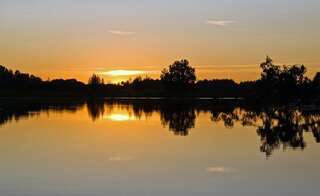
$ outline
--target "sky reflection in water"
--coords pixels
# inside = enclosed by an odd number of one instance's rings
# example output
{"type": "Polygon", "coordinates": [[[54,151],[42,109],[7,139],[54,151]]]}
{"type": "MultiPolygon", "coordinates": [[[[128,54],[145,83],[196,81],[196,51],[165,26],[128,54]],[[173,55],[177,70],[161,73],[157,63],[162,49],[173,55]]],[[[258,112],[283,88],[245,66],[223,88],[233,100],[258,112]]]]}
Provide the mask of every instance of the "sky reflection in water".
{"type": "Polygon", "coordinates": [[[0,102],[0,146],[2,158],[0,184],[0,195],[26,195],[30,196],[73,195],[164,195],[270,195],[318,195],[314,188],[320,176],[320,172],[315,169],[320,164],[320,160],[317,155],[320,149],[319,140],[319,113],[313,107],[295,108],[290,107],[268,108],[254,107],[228,101],[224,103],[214,103],[210,101],[199,101],[195,102],[183,101],[176,102],[156,100],[150,101],[79,101],[69,100],[67,101],[28,101],[18,104],[14,102],[0,102]]]}

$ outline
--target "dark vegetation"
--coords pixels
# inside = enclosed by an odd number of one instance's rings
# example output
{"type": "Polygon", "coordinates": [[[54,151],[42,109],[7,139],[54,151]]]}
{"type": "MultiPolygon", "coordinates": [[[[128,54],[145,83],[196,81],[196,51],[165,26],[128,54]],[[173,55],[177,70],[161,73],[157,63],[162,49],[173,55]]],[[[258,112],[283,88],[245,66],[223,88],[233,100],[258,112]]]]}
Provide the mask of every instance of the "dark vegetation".
{"type": "Polygon", "coordinates": [[[238,83],[230,79],[218,80],[197,80],[196,71],[187,60],[177,61],[162,71],[160,79],[144,78],[140,77],[118,84],[105,84],[102,78],[94,74],[86,84],[73,79],[66,80],[62,79],[50,80],[45,81],[33,75],[10,70],[0,65],[0,106],[0,126],[14,120],[16,121],[38,115],[42,112],[75,112],[83,107],[87,107],[88,113],[93,122],[112,111],[113,106],[125,108],[136,118],[149,117],[155,113],[159,113],[161,124],[176,135],[187,136],[195,126],[198,114],[202,112],[210,114],[212,122],[223,122],[226,127],[231,128],[238,125],[255,127],[261,143],[260,150],[269,157],[276,149],[283,148],[304,149],[307,144],[303,135],[308,132],[312,133],[316,142],[320,143],[320,72],[316,73],[315,77],[310,79],[305,76],[307,70],[304,65],[281,66],[274,64],[271,58],[267,57],[265,62],[261,63],[261,78],[257,80],[238,83]],[[192,100],[199,97],[222,98],[230,97],[243,99],[210,99],[192,100]],[[136,99],[139,97],[159,97],[171,99],[136,99]],[[99,99],[99,97],[108,97],[108,99],[99,99]]]}
{"type": "Polygon", "coordinates": [[[62,97],[192,97],[205,97],[220,98],[224,97],[243,98],[249,99],[256,102],[271,102],[280,101],[284,102],[291,101],[304,101],[315,102],[320,100],[320,73],[317,73],[314,79],[310,79],[305,76],[307,70],[304,65],[281,66],[275,65],[270,57],[267,57],[265,62],[261,63],[261,78],[255,81],[249,81],[238,83],[230,79],[219,80],[215,79],[211,80],[196,80],[196,70],[191,66],[187,60],[176,61],[166,69],[162,71],[160,79],[144,78],[140,77],[118,84],[105,84],[102,78],[95,74],[89,79],[88,84],[72,79],[67,80],[59,79],[45,81],[38,77],[18,71],[12,71],[0,65],[0,96],[5,97],[39,97],[43,96],[62,97]]]}
{"type": "Polygon", "coordinates": [[[45,113],[50,114],[50,112],[66,112],[75,113],[84,107],[87,108],[88,114],[93,121],[100,119],[113,113],[115,108],[120,108],[127,110],[128,114],[133,115],[135,119],[148,118],[155,114],[159,115],[161,124],[174,134],[178,136],[187,136],[192,133],[192,129],[196,126],[196,119],[200,113],[209,113],[212,123],[224,123],[225,127],[230,128],[237,126],[254,127],[260,140],[260,151],[268,157],[276,150],[289,148],[302,150],[307,147],[307,143],[305,139],[305,134],[309,133],[313,135],[315,142],[320,143],[320,106],[310,105],[270,106],[249,104],[244,100],[187,100],[172,100],[174,99],[151,100],[107,99],[42,99],[25,99],[18,101],[12,99],[0,101],[0,127],[14,120],[17,121],[26,118],[30,118],[45,113]]]}

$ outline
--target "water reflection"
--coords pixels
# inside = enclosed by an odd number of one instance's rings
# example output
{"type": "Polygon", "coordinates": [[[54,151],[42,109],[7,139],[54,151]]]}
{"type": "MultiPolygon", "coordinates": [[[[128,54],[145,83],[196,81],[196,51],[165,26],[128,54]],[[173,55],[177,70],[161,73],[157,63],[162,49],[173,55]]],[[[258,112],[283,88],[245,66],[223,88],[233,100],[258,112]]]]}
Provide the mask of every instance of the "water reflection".
{"type": "Polygon", "coordinates": [[[98,119],[102,116],[103,116],[105,112],[104,101],[102,100],[88,100],[86,103],[88,113],[92,120],[94,121],[98,119]]]}
{"type": "Polygon", "coordinates": [[[52,112],[65,112],[74,113],[78,110],[84,107],[85,101],[81,100],[67,99],[54,100],[38,99],[39,100],[32,99],[14,100],[10,100],[4,99],[6,100],[0,100],[0,127],[5,124],[10,122],[14,120],[17,121],[24,119],[27,119],[31,117],[38,116],[42,111],[47,113],[52,112]]]}
{"type": "Polygon", "coordinates": [[[306,147],[306,143],[304,139],[304,132],[312,132],[317,143],[320,143],[320,112],[314,108],[307,109],[299,107],[266,107],[268,108],[252,109],[248,109],[244,110],[239,108],[227,113],[220,113],[212,116],[212,120],[216,122],[221,120],[224,121],[225,125],[232,128],[235,122],[239,122],[244,126],[256,126],[257,134],[260,136],[261,142],[260,150],[266,154],[266,156],[270,156],[274,150],[278,149],[282,146],[284,150],[289,147],[295,149],[303,149],[306,147]]]}
{"type": "Polygon", "coordinates": [[[260,150],[268,156],[272,155],[274,151],[281,148],[304,149],[307,145],[303,135],[308,132],[312,133],[316,142],[320,143],[320,114],[318,106],[302,106],[263,107],[254,107],[232,101],[223,102],[205,101],[194,101],[144,100],[51,100],[24,100],[23,102],[19,101],[0,101],[0,126],[10,122],[13,120],[18,121],[21,119],[28,118],[38,115],[42,112],[75,112],[83,107],[87,108],[88,114],[93,121],[101,119],[106,119],[114,121],[124,121],[137,120],[143,118],[148,119],[155,113],[159,114],[161,124],[176,135],[183,136],[188,136],[190,132],[195,126],[197,116],[201,113],[210,113],[212,123],[223,122],[225,127],[232,128],[236,125],[255,127],[258,135],[261,141],[260,150]],[[120,109],[126,113],[116,113],[120,109]]]}
{"type": "Polygon", "coordinates": [[[188,105],[179,104],[175,105],[169,104],[170,105],[166,105],[160,109],[161,122],[163,126],[168,126],[170,131],[172,131],[174,134],[183,136],[187,136],[190,130],[191,129],[195,127],[195,123],[196,117],[195,109],[192,107],[188,107],[188,105]]]}
{"type": "Polygon", "coordinates": [[[128,121],[135,120],[135,117],[127,114],[111,114],[106,116],[103,118],[113,121],[128,121]]]}

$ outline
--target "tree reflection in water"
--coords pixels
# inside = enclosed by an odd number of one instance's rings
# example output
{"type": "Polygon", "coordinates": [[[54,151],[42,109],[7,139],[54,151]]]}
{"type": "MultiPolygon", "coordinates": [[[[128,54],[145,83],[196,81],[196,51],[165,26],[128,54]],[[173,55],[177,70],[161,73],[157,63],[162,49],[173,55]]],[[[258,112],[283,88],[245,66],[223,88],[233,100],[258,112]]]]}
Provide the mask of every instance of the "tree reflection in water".
{"type": "Polygon", "coordinates": [[[21,99],[17,100],[11,99],[2,99],[0,102],[0,127],[5,124],[6,124],[14,120],[17,121],[30,118],[34,116],[38,116],[42,112],[50,114],[50,112],[63,112],[74,113],[80,109],[84,107],[85,102],[84,100],[66,99],[21,99]]]}
{"type": "Polygon", "coordinates": [[[306,143],[304,136],[304,132],[312,132],[316,142],[320,143],[320,112],[318,106],[310,107],[291,107],[287,106],[277,107],[254,107],[231,101],[220,103],[209,101],[191,101],[181,100],[177,101],[169,100],[91,100],[85,101],[65,100],[61,101],[26,101],[18,104],[13,101],[0,103],[0,126],[9,122],[14,119],[17,121],[22,118],[28,118],[41,113],[39,112],[45,112],[50,113],[50,111],[65,112],[74,112],[86,106],[89,115],[94,122],[107,114],[111,114],[115,108],[119,108],[128,112],[129,116],[133,115],[135,119],[139,119],[143,117],[148,118],[155,113],[160,114],[160,120],[162,125],[166,127],[176,135],[181,136],[187,136],[194,127],[197,115],[202,112],[209,112],[211,115],[211,119],[214,123],[223,122],[226,128],[232,128],[237,125],[256,127],[257,133],[261,140],[260,151],[270,157],[275,150],[282,148],[305,149],[306,143]]]}
{"type": "Polygon", "coordinates": [[[162,107],[161,106],[160,113],[161,121],[162,125],[167,126],[168,126],[170,131],[177,135],[183,136],[187,136],[189,134],[189,130],[195,127],[196,113],[194,108],[183,104],[167,104],[162,107]]]}
{"type": "Polygon", "coordinates": [[[104,115],[105,111],[105,102],[103,100],[99,99],[95,100],[88,100],[86,103],[88,114],[91,118],[94,122],[95,121],[100,118],[100,117],[104,115]]]}
{"type": "Polygon", "coordinates": [[[313,110],[306,111],[301,108],[283,107],[266,107],[268,108],[252,109],[242,109],[238,108],[231,112],[212,113],[212,120],[216,122],[223,121],[226,127],[232,128],[237,121],[244,126],[253,126],[257,127],[257,134],[260,136],[261,142],[260,150],[266,154],[266,156],[270,156],[274,150],[278,149],[282,146],[284,150],[289,147],[295,149],[303,149],[306,147],[306,143],[304,139],[304,132],[312,132],[318,144],[320,141],[320,115],[319,111],[313,110]]]}

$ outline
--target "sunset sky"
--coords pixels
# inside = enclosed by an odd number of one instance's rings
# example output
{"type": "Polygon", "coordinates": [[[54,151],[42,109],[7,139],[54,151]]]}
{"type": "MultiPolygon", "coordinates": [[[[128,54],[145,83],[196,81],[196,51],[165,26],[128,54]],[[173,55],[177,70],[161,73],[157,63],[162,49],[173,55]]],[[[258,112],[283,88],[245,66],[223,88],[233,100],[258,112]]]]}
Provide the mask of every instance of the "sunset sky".
{"type": "Polygon", "coordinates": [[[0,63],[10,68],[32,73],[39,75],[44,79],[63,78],[76,78],[85,82],[92,73],[97,73],[104,77],[107,82],[115,82],[141,75],[148,75],[154,77],[158,77],[161,70],[175,60],[186,58],[196,67],[199,78],[231,78],[237,81],[253,80],[259,77],[258,65],[268,55],[272,56],[277,64],[305,64],[309,71],[309,76],[312,77],[316,71],[320,71],[320,0],[180,0],[0,0],[0,63]]]}

